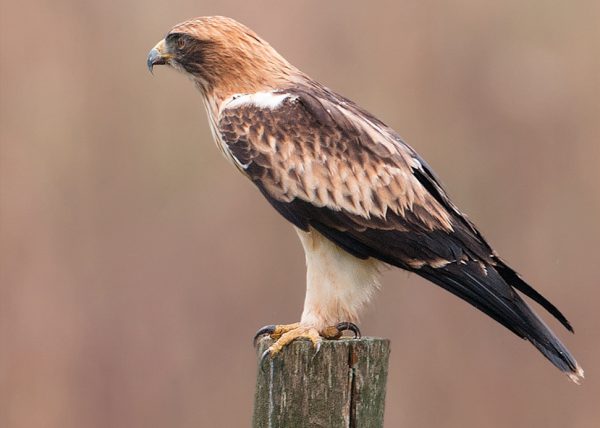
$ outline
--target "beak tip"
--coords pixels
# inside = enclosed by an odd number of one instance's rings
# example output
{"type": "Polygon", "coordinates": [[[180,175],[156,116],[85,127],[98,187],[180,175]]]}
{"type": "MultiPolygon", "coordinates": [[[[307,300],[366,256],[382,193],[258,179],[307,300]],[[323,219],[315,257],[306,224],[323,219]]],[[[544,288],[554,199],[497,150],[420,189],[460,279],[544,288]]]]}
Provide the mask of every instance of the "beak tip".
{"type": "Polygon", "coordinates": [[[153,48],[149,53],[147,59],[147,67],[150,73],[153,74],[153,69],[154,65],[161,64],[165,64],[165,61],[163,57],[159,51],[155,48],[153,48]]]}

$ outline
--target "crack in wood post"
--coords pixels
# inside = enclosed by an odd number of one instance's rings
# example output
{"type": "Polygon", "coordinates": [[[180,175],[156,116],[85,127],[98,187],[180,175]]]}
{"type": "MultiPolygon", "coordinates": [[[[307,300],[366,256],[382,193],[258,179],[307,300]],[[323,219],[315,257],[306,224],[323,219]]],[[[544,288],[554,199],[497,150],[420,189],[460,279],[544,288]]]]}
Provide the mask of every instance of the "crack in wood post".
{"type": "Polygon", "coordinates": [[[356,428],[356,394],[355,390],[356,384],[355,371],[354,366],[356,362],[356,356],[353,343],[349,347],[349,357],[348,361],[350,377],[351,378],[350,385],[350,400],[349,404],[350,408],[350,412],[349,425],[348,423],[349,428],[356,428]]]}

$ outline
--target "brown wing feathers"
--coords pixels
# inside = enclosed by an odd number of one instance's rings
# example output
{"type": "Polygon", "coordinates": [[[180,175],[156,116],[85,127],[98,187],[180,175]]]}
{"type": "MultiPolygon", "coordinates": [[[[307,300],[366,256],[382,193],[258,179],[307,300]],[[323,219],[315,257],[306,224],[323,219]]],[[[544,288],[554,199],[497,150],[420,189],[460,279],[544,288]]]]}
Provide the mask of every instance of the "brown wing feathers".
{"type": "Polygon", "coordinates": [[[564,345],[505,281],[494,268],[487,267],[483,269],[479,263],[469,261],[463,264],[450,264],[440,269],[434,269],[426,265],[417,273],[425,278],[467,301],[497,321],[522,338],[527,339],[539,350],[556,366],[563,371],[577,373],[578,367],[576,362],[564,345]]]}
{"type": "Polygon", "coordinates": [[[311,90],[293,89],[286,91],[290,96],[275,108],[262,108],[251,103],[222,110],[219,122],[221,137],[246,173],[276,210],[289,221],[303,230],[312,227],[342,248],[359,258],[373,257],[392,265],[414,272],[467,301],[521,337],[528,339],[561,370],[569,372],[576,371],[576,363],[566,349],[512,288],[516,288],[542,305],[568,329],[573,330],[561,312],[532,288],[498,258],[471,222],[451,203],[425,162],[390,129],[347,100],[329,92],[316,87],[311,90]]]}

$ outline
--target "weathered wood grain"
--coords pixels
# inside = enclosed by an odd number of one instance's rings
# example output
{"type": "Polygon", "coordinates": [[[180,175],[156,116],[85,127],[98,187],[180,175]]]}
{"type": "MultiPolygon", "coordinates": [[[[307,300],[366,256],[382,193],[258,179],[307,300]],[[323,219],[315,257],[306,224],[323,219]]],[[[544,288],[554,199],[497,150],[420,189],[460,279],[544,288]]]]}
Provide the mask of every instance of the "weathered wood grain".
{"type": "MultiPolygon", "coordinates": [[[[279,354],[272,358],[268,357],[258,369],[253,420],[253,428],[302,427],[318,427],[331,428],[342,427],[379,428],[383,427],[383,421],[389,350],[389,340],[377,338],[362,338],[360,339],[342,339],[335,341],[324,341],[318,354],[308,341],[299,340],[290,344],[279,354]]],[[[269,338],[265,338],[260,341],[258,348],[259,364],[262,353],[273,341],[269,338]]]]}

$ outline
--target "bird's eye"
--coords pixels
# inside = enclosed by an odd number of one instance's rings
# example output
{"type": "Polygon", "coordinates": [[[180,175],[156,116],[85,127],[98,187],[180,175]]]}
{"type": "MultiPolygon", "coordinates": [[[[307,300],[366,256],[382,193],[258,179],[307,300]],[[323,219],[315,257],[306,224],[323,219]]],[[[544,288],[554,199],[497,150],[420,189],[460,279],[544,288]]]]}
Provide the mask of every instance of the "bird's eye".
{"type": "Polygon", "coordinates": [[[177,39],[177,48],[179,49],[183,49],[185,47],[186,43],[185,39],[182,37],[181,37],[177,39]]]}

